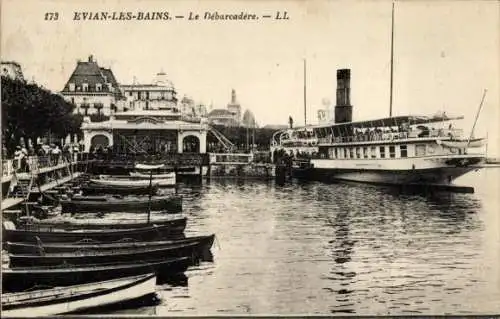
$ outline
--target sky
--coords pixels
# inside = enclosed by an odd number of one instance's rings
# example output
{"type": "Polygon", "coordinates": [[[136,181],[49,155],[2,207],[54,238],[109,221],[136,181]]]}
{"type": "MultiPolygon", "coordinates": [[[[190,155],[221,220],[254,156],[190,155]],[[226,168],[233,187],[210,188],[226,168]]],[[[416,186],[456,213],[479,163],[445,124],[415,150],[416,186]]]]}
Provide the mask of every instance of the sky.
{"type": "MultiPolygon", "coordinates": [[[[91,53],[101,66],[111,67],[120,84],[131,84],[135,76],[139,83],[150,83],[157,72],[164,71],[175,85],[179,98],[186,94],[198,101],[214,108],[223,108],[229,102],[231,89],[235,89],[242,108],[252,110],[259,124],[286,124],[290,115],[297,124],[304,124],[304,87],[303,59],[307,60],[307,123],[317,123],[317,111],[325,98],[335,103],[336,69],[351,68],[351,98],[354,120],[375,119],[389,115],[391,19],[391,1],[257,1],[223,1],[93,0],[87,1],[1,0],[1,60],[14,60],[20,63],[26,78],[54,91],[60,91],[76,66],[77,59],[85,60],[91,53]],[[176,19],[165,21],[73,21],[75,12],[93,12],[97,11],[168,12],[172,16],[192,13],[254,13],[261,17],[258,21],[219,21],[176,19]],[[286,10],[290,20],[263,19],[262,15],[273,15],[286,10]],[[44,21],[45,12],[59,12],[58,21],[44,21]]],[[[430,115],[440,111],[465,116],[464,128],[470,132],[484,89],[488,90],[476,128],[476,135],[488,135],[493,146],[500,145],[498,124],[500,120],[500,1],[420,1],[395,1],[393,115],[430,115]]]]}

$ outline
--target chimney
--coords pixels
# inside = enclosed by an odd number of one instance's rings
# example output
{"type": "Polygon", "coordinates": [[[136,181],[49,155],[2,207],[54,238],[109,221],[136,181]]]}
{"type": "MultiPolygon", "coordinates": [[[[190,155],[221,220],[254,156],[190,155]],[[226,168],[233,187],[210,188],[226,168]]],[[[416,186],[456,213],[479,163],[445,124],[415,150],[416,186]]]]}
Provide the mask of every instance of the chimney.
{"type": "Polygon", "coordinates": [[[93,55],[89,55],[88,60],[88,62],[93,62],[93,55]]]}
{"type": "Polygon", "coordinates": [[[350,103],[350,69],[338,69],[337,72],[337,86],[336,95],[335,118],[335,123],[339,123],[352,122],[352,106],[350,103]]]}

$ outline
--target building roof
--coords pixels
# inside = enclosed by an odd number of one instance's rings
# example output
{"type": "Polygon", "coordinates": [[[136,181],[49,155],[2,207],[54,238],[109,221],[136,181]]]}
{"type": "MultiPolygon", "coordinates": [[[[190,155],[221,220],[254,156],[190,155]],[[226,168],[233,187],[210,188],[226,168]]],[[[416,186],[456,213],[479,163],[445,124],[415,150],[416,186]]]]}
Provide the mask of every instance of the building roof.
{"type": "Polygon", "coordinates": [[[242,122],[243,126],[248,127],[256,127],[257,123],[256,122],[255,117],[251,111],[247,109],[244,113],[242,118],[242,122]]]}
{"type": "MultiPolygon", "coordinates": [[[[81,87],[85,82],[88,86],[88,92],[97,92],[96,85],[101,84],[101,92],[110,92],[121,96],[122,95],[115,77],[111,69],[99,67],[96,61],[90,55],[88,61],[78,61],[75,69],[62,90],[63,93],[75,92],[69,90],[69,84],[72,83],[77,87],[81,87]],[[111,92],[108,87],[109,83],[111,86],[111,92]]],[[[80,88],[77,92],[83,92],[80,88]]]]}

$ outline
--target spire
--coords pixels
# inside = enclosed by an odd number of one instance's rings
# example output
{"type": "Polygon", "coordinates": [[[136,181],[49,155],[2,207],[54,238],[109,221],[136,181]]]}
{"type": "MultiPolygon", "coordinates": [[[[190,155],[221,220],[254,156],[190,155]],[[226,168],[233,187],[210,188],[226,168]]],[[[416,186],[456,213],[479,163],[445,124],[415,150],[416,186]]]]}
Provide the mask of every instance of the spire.
{"type": "Polygon", "coordinates": [[[235,89],[232,89],[231,96],[231,104],[235,104],[237,103],[236,100],[236,94],[235,89]]]}

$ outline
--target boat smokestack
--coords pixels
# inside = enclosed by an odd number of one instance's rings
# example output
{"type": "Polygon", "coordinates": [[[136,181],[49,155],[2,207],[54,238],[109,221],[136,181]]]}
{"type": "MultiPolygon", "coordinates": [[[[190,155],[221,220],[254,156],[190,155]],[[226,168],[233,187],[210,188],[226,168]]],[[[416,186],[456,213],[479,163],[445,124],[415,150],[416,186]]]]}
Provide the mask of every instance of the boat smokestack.
{"type": "Polygon", "coordinates": [[[352,122],[352,106],[350,103],[350,69],[338,69],[337,72],[337,86],[336,95],[335,118],[335,123],[339,123],[352,122]]]}

